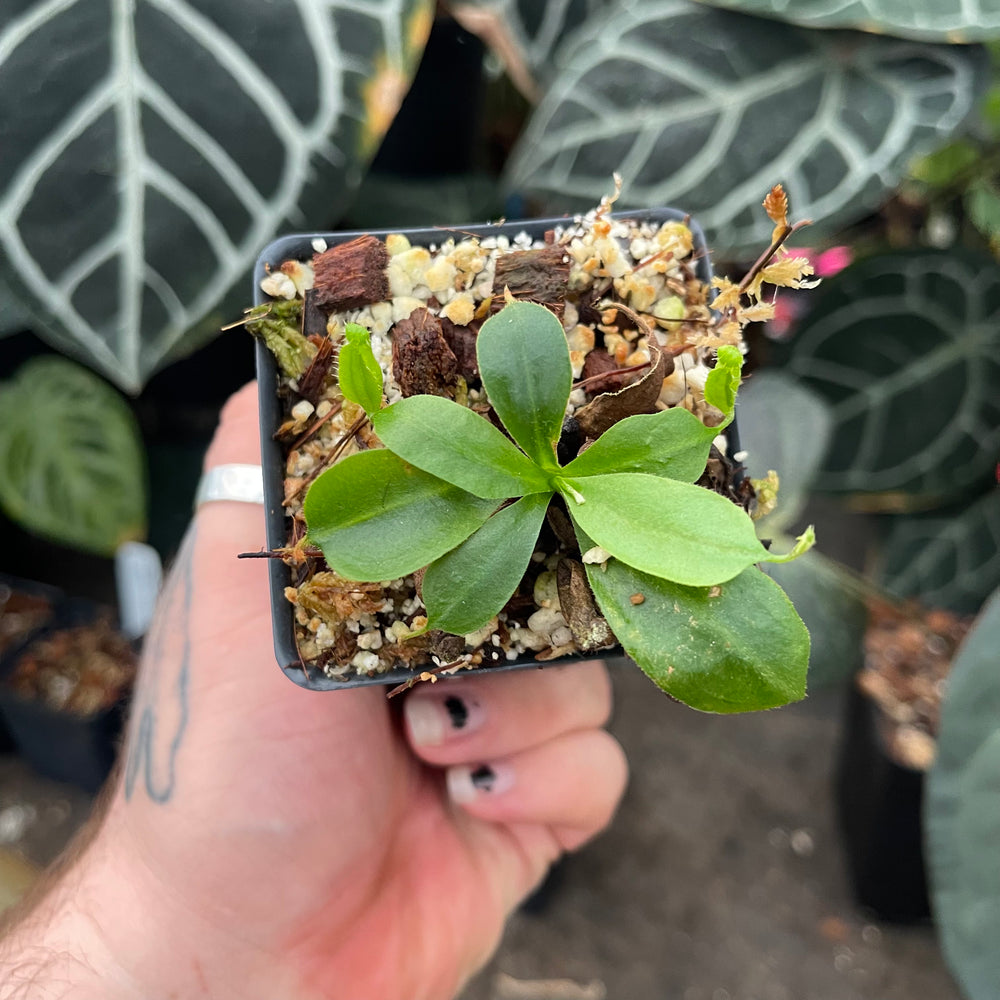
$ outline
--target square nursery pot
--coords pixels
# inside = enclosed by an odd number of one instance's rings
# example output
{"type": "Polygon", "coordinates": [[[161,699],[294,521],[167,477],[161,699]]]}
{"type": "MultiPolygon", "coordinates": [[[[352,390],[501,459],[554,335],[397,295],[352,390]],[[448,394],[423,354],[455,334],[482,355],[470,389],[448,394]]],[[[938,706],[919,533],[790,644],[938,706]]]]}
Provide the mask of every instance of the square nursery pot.
{"type": "Polygon", "coordinates": [[[66,598],[57,591],[47,591],[53,599],[53,613],[49,621],[0,659],[0,713],[19,755],[46,777],[76,785],[93,794],[102,786],[116,759],[124,715],[125,700],[135,674],[136,654],[130,643],[115,632],[109,613],[88,601],[66,598]],[[82,630],[95,637],[103,663],[112,652],[120,669],[115,671],[117,682],[109,697],[105,688],[97,694],[92,686],[88,698],[81,698],[82,688],[67,675],[56,682],[41,683],[37,665],[50,658],[53,662],[72,663],[75,668],[86,661],[77,645],[77,661],[66,655],[66,644],[75,644],[82,630]],[[63,704],[58,706],[39,694],[42,689],[54,693],[63,704]]]}
{"type": "MultiPolygon", "coordinates": [[[[305,234],[281,237],[266,247],[258,259],[254,275],[254,301],[257,306],[271,300],[261,289],[262,281],[279,270],[285,261],[310,261],[318,247],[332,248],[367,235],[383,240],[391,233],[402,233],[413,247],[439,246],[451,236],[457,241],[473,237],[480,239],[507,237],[511,242],[511,249],[525,249],[525,243],[515,246],[513,242],[520,234],[527,234],[527,246],[544,247],[547,232],[573,225],[573,219],[563,218],[464,227],[305,234]]],[[[285,596],[285,590],[293,583],[288,565],[274,557],[269,562],[274,645],[279,666],[292,681],[312,690],[327,690],[372,685],[399,685],[413,680],[421,669],[401,665],[386,672],[334,677],[302,661],[296,645],[294,609],[285,596]]],[[[256,361],[260,392],[260,427],[263,464],[267,547],[271,551],[288,545],[289,522],[283,506],[286,455],[275,434],[287,417],[285,402],[278,396],[279,372],[272,352],[257,338],[256,361]]],[[[692,231],[693,249],[689,262],[695,278],[709,286],[713,273],[701,230],[682,212],[667,208],[614,214],[612,220],[638,220],[658,227],[667,222],[685,222],[692,231]]],[[[620,646],[594,653],[578,654],[540,662],[530,650],[513,660],[483,664],[479,669],[502,670],[522,669],[599,656],[609,659],[622,657],[620,646]]],[[[726,431],[729,455],[738,451],[734,423],[726,431]]],[[[304,324],[308,327],[310,308],[308,297],[303,312],[304,324]]]]}
{"type": "Polygon", "coordinates": [[[895,760],[886,738],[882,709],[856,684],[851,684],[846,698],[843,733],[835,779],[836,803],[850,878],[856,901],[882,919],[902,924],[929,921],[931,913],[923,847],[922,808],[926,772],[895,760]]]}

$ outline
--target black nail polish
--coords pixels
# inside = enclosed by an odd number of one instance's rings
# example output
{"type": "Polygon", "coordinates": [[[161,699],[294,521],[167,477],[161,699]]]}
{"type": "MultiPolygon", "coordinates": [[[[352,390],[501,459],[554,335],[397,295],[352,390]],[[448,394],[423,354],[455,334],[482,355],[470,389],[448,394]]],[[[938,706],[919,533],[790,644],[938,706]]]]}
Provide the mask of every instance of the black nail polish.
{"type": "Polygon", "coordinates": [[[464,701],[458,697],[453,695],[446,698],[444,703],[454,729],[459,730],[463,729],[467,723],[469,714],[468,709],[464,701]]]}
{"type": "Polygon", "coordinates": [[[484,764],[476,768],[472,773],[470,777],[473,784],[479,791],[491,792],[494,787],[496,775],[492,768],[484,764]]]}

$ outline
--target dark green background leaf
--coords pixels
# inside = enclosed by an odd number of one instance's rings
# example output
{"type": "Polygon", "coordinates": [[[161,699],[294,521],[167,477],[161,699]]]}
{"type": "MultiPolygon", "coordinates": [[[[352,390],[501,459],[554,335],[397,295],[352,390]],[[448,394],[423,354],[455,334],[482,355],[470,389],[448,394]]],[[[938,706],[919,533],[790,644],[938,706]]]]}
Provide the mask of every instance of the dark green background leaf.
{"type": "Polygon", "coordinates": [[[994,39],[1000,34],[1000,9],[995,0],[701,0],[714,6],[780,19],[815,28],[856,28],[877,33],[951,43],[994,39]]]}
{"type": "Polygon", "coordinates": [[[142,540],[146,531],[146,475],[142,442],[132,411],[119,394],[93,373],[64,358],[45,356],[26,363],[11,381],[0,384],[0,503],[9,516],[32,531],[56,541],[102,555],[111,555],[124,540],[142,540]]]}
{"type": "Polygon", "coordinates": [[[923,503],[940,501],[992,480],[1000,445],[1000,269],[992,258],[957,250],[882,254],[862,261],[826,283],[792,345],[786,368],[828,400],[834,422],[832,443],[817,481],[818,488],[840,492],[905,492],[919,494],[923,503]]]}
{"type": "Polygon", "coordinates": [[[708,712],[731,713],[776,707],[804,697],[809,650],[809,634],[779,586],[753,566],[722,586],[714,598],[710,589],[685,587],[642,574],[615,560],[604,571],[598,566],[586,567],[597,602],[625,650],[659,687],[691,707],[708,712]],[[633,606],[629,598],[639,592],[646,598],[641,604],[633,606]]]}
{"type": "Polygon", "coordinates": [[[481,627],[500,611],[514,592],[524,575],[535,547],[551,494],[535,494],[524,498],[498,512],[464,542],[429,565],[422,581],[422,598],[427,608],[429,627],[465,636],[481,627]]]}
{"type": "Polygon", "coordinates": [[[426,565],[456,545],[483,524],[496,507],[496,501],[480,499],[411,466],[387,450],[380,449],[347,457],[319,476],[307,492],[304,507],[309,539],[322,549],[331,568],[348,579],[359,581],[381,581],[402,577],[426,565]]]}
{"type": "Polygon", "coordinates": [[[613,170],[624,177],[623,206],[678,205],[697,216],[715,250],[756,248],[768,244],[772,226],[759,204],[776,180],[785,184],[795,218],[810,217],[830,232],[879,204],[903,176],[909,160],[953,132],[969,114],[989,82],[988,59],[979,47],[932,46],[853,33],[819,32],[711,8],[682,0],[660,0],[610,8],[606,16],[594,15],[559,54],[564,67],[537,108],[508,165],[507,185],[538,197],[548,211],[586,209],[610,188],[613,170]]]}
{"type": "Polygon", "coordinates": [[[995,1000],[1000,974],[1000,952],[997,948],[997,929],[1000,925],[1000,754],[1000,675],[997,658],[1000,647],[1000,592],[991,599],[960,650],[948,679],[935,763],[927,778],[924,808],[927,854],[935,916],[945,955],[970,1000],[995,1000]]]}
{"type": "Polygon", "coordinates": [[[741,448],[747,453],[744,463],[750,476],[763,479],[770,470],[776,470],[780,480],[777,509],[757,522],[758,534],[766,537],[792,528],[800,514],[829,444],[832,422],[828,406],[822,397],[786,373],[766,370],[757,373],[741,388],[736,409],[741,448]]]}
{"type": "Polygon", "coordinates": [[[332,221],[347,201],[405,89],[429,30],[432,5],[425,0],[391,0],[362,7],[348,0],[314,4],[282,0],[227,2],[48,3],[37,0],[0,6],[0,269],[47,324],[39,333],[133,392],[166,360],[195,347],[218,329],[220,304],[235,283],[242,291],[255,256],[274,234],[306,218],[332,221]]]}
{"type": "Polygon", "coordinates": [[[945,607],[959,612],[974,613],[993,590],[1000,585],[1000,489],[995,488],[973,503],[931,515],[911,515],[891,518],[882,559],[882,580],[887,589],[902,597],[916,597],[928,605],[945,607]]]}
{"type": "Polygon", "coordinates": [[[512,437],[530,457],[544,468],[556,468],[554,445],[560,434],[571,387],[572,373],[566,336],[558,319],[545,307],[529,302],[512,302],[483,324],[477,338],[477,356],[482,381],[494,410],[512,437]]]}

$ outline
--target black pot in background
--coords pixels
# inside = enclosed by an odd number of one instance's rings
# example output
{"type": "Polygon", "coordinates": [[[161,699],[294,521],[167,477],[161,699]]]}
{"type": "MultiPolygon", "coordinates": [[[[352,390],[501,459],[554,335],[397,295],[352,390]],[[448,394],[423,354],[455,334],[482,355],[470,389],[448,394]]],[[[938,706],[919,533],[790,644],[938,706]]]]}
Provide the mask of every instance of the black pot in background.
{"type": "Polygon", "coordinates": [[[102,711],[86,716],[57,710],[37,699],[24,697],[7,683],[21,658],[36,645],[64,629],[89,624],[106,615],[105,611],[88,600],[62,598],[57,602],[51,622],[0,660],[0,718],[9,734],[17,753],[39,773],[50,778],[75,785],[91,793],[96,793],[107,778],[116,760],[126,707],[124,700],[102,711]]]}
{"type": "Polygon", "coordinates": [[[845,723],[836,776],[836,800],[849,871],[856,900],[883,920],[901,923],[926,922],[931,914],[923,849],[921,814],[925,773],[900,764],[891,757],[882,733],[881,709],[854,684],[850,685],[845,708],[845,723]]]}

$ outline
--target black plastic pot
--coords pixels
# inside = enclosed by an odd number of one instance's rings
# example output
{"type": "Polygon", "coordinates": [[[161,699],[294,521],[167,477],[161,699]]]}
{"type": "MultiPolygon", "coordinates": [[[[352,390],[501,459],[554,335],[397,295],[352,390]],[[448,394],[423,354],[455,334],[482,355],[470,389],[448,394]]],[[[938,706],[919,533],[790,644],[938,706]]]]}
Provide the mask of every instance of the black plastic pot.
{"type": "Polygon", "coordinates": [[[72,784],[94,794],[101,787],[115,763],[125,712],[124,701],[104,710],[87,716],[57,710],[37,699],[24,697],[7,683],[22,657],[30,652],[34,646],[62,630],[88,624],[97,620],[104,612],[92,602],[58,595],[52,620],[0,660],[0,716],[19,755],[39,773],[52,779],[72,784]]]}
{"type": "MultiPolygon", "coordinates": [[[[282,504],[284,497],[284,456],[274,436],[284,417],[277,392],[279,377],[274,358],[260,340],[255,346],[260,399],[260,425],[268,549],[274,549],[287,544],[287,522],[282,504]]],[[[372,676],[357,676],[341,680],[304,668],[295,646],[293,609],[283,592],[291,582],[288,569],[279,559],[269,560],[274,647],[279,665],[292,681],[311,690],[332,690],[374,685],[398,685],[414,678],[415,671],[403,668],[372,676]]],[[[391,232],[403,232],[413,245],[439,244],[450,236],[513,237],[522,232],[539,241],[548,230],[572,223],[566,217],[497,224],[473,225],[454,229],[434,228],[374,231],[370,234],[382,239],[391,232]]],[[[361,231],[329,233],[297,234],[279,238],[265,248],[257,260],[253,278],[255,305],[268,300],[259,287],[269,268],[273,268],[290,259],[312,259],[312,240],[322,238],[329,247],[366,235],[361,231]]],[[[687,221],[693,233],[697,276],[708,285],[712,279],[712,270],[702,231],[685,213],[671,208],[615,213],[613,218],[646,220],[658,224],[668,221],[687,221]]],[[[506,671],[593,658],[593,654],[580,654],[542,663],[528,656],[500,665],[481,668],[493,671],[506,671]]],[[[600,652],[602,659],[624,658],[620,648],[600,652]]],[[[729,438],[731,451],[738,450],[734,425],[730,425],[729,438]]]]}
{"type": "Polygon", "coordinates": [[[892,758],[884,738],[880,708],[853,683],[846,700],[844,729],[836,776],[836,800],[848,867],[856,901],[883,920],[900,923],[924,922],[931,916],[924,857],[921,819],[925,772],[902,765],[892,758]]]}

